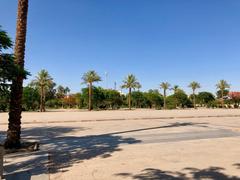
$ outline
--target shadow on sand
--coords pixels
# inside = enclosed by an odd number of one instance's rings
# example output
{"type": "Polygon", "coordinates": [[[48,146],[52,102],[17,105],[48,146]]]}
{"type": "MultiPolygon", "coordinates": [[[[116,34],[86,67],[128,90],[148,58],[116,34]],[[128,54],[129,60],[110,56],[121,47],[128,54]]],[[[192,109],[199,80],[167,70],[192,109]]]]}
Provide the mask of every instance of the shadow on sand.
{"type": "Polygon", "coordinates": [[[182,172],[165,171],[158,169],[154,169],[150,168],[142,170],[140,174],[136,174],[136,175],[129,173],[120,173],[115,176],[119,176],[123,178],[123,179],[129,177],[133,179],[140,180],[193,180],[191,179],[197,180],[201,180],[205,179],[212,180],[240,180],[240,177],[233,176],[225,174],[221,171],[225,170],[224,168],[216,167],[211,167],[206,169],[186,168],[181,171],[182,172]]]}
{"type": "Polygon", "coordinates": [[[173,123],[168,125],[141,129],[137,129],[131,130],[98,135],[83,136],[81,137],[69,135],[70,134],[74,134],[74,131],[80,132],[86,130],[85,128],[77,128],[60,126],[54,127],[41,127],[22,129],[22,135],[23,139],[29,141],[40,141],[40,151],[32,153],[16,153],[8,155],[9,159],[17,158],[21,157],[27,159],[18,163],[14,163],[8,162],[5,166],[5,171],[8,175],[4,178],[11,179],[11,173],[18,173],[19,170],[27,174],[36,175],[40,175],[46,173],[52,173],[61,172],[65,171],[64,168],[71,167],[73,164],[83,162],[81,161],[87,160],[98,157],[102,158],[106,158],[111,157],[112,153],[123,150],[119,146],[122,144],[134,144],[139,143],[142,141],[132,138],[127,138],[120,136],[120,134],[141,131],[157,129],[164,128],[170,128],[183,126],[187,126],[200,125],[200,123],[173,123]]]}
{"type": "Polygon", "coordinates": [[[59,171],[63,172],[63,168],[71,167],[74,163],[78,163],[90,159],[97,157],[106,158],[110,157],[112,153],[117,151],[121,151],[120,144],[133,144],[142,142],[133,138],[124,138],[120,136],[109,135],[105,135],[87,136],[80,137],[65,135],[63,134],[78,131],[84,131],[84,128],[56,127],[38,127],[40,128],[23,129],[22,133],[22,137],[26,140],[30,141],[33,140],[39,140],[41,144],[40,151],[32,153],[16,153],[7,155],[9,159],[13,159],[18,157],[27,159],[18,163],[14,163],[8,162],[9,164],[5,165],[4,169],[7,174],[6,179],[12,179],[11,177],[13,172],[18,173],[17,171],[21,170],[25,174],[38,175],[45,173],[55,173],[59,171]],[[30,155],[33,155],[29,159],[30,155]]]}

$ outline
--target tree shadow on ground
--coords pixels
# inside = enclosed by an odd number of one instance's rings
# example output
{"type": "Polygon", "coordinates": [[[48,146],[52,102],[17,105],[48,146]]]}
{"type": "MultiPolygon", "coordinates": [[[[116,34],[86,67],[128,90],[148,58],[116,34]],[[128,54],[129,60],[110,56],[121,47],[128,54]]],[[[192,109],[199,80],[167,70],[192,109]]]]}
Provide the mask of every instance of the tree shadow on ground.
{"type": "Polygon", "coordinates": [[[26,158],[26,160],[16,163],[7,162],[5,166],[5,170],[8,174],[13,172],[17,173],[17,170],[21,170],[29,174],[35,175],[39,175],[45,173],[54,173],[66,171],[66,168],[71,167],[73,164],[83,162],[81,161],[87,160],[98,157],[102,158],[106,158],[111,157],[112,153],[123,150],[119,146],[123,144],[134,144],[139,143],[142,141],[132,138],[127,138],[120,136],[120,134],[164,128],[169,128],[185,126],[199,125],[203,123],[173,123],[168,125],[148,128],[136,129],[126,131],[116,132],[98,135],[80,136],[73,136],[74,132],[77,132],[87,130],[84,128],[77,128],[61,126],[49,127],[23,128],[22,131],[22,139],[29,141],[40,141],[40,151],[31,153],[17,153],[6,155],[10,158],[7,159],[22,158],[26,158]]]}
{"type": "Polygon", "coordinates": [[[209,123],[199,123],[185,122],[181,123],[177,122],[176,123],[172,123],[168,125],[162,126],[153,127],[145,128],[136,129],[124,131],[122,131],[110,133],[104,134],[107,135],[113,135],[122,134],[136,132],[142,131],[153,130],[157,129],[170,128],[180,127],[191,126],[205,127],[209,127],[205,125],[209,123]]]}
{"type": "Polygon", "coordinates": [[[181,172],[175,171],[165,171],[158,169],[154,169],[150,168],[142,170],[140,174],[136,174],[136,175],[129,173],[122,173],[116,174],[114,175],[122,177],[124,178],[131,177],[132,179],[143,180],[193,180],[191,179],[197,180],[201,180],[205,179],[212,180],[240,180],[240,177],[239,177],[228,175],[221,171],[225,170],[224,168],[216,167],[211,167],[206,169],[188,168],[183,169],[181,172]]]}
{"type": "MultiPolygon", "coordinates": [[[[142,142],[133,138],[124,138],[120,136],[107,135],[85,136],[79,137],[75,136],[63,135],[77,130],[78,131],[80,130],[76,128],[66,127],[51,127],[47,128],[43,127],[38,127],[40,128],[23,129],[22,137],[26,140],[38,140],[41,142],[41,146],[40,151],[33,153],[16,153],[7,155],[8,159],[21,158],[25,158],[27,159],[18,163],[13,163],[9,162],[4,166],[6,173],[15,172],[20,169],[23,171],[31,172],[32,175],[37,175],[45,173],[53,173],[65,171],[63,169],[71,166],[75,163],[78,163],[90,159],[98,157],[103,158],[107,158],[111,156],[111,154],[117,151],[121,151],[120,144],[133,144],[142,142]]],[[[11,175],[7,175],[6,180],[8,176],[10,177],[11,175]]]]}

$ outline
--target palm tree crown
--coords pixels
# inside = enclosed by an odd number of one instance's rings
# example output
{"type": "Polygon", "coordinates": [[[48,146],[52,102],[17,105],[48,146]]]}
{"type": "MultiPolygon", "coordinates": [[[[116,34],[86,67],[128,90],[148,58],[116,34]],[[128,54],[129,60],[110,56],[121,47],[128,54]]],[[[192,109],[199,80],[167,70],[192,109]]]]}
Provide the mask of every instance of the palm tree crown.
{"type": "Polygon", "coordinates": [[[195,94],[195,90],[199,88],[201,88],[201,87],[200,83],[199,83],[195,81],[194,81],[190,83],[188,87],[192,88],[192,89],[195,94]]]}
{"type": "Polygon", "coordinates": [[[123,85],[120,87],[127,89],[131,88],[134,89],[140,89],[141,87],[141,85],[138,81],[136,77],[132,74],[128,75],[123,81],[123,85]]]}
{"type": "Polygon", "coordinates": [[[160,85],[160,87],[161,89],[166,90],[170,89],[170,85],[171,86],[168,82],[162,82],[160,85]]]}
{"type": "Polygon", "coordinates": [[[172,89],[170,89],[174,91],[174,95],[175,94],[180,90],[178,85],[174,85],[172,89]]]}
{"type": "Polygon", "coordinates": [[[53,78],[49,75],[48,71],[44,70],[41,70],[35,78],[36,78],[36,79],[32,81],[31,85],[38,87],[38,88],[43,87],[46,89],[53,83],[53,78]]]}
{"type": "Polygon", "coordinates": [[[101,81],[101,77],[94,71],[89,71],[85,73],[82,78],[83,82],[83,83],[88,84],[95,82],[97,82],[101,81]]]}
{"type": "Polygon", "coordinates": [[[221,90],[222,91],[226,90],[224,89],[229,89],[230,88],[230,84],[228,84],[226,80],[220,80],[218,84],[216,84],[217,89],[221,90]]]}

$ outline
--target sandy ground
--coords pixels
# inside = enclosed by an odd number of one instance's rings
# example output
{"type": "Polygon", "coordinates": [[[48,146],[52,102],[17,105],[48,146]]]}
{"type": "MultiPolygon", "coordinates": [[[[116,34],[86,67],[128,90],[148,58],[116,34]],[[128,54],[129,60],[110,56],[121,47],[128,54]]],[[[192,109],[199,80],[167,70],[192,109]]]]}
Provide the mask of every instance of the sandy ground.
{"type": "MultiPolygon", "coordinates": [[[[153,110],[115,111],[81,112],[75,111],[69,112],[23,113],[22,136],[23,140],[34,141],[38,140],[41,144],[41,151],[34,153],[17,153],[5,156],[4,161],[5,175],[5,179],[70,179],[93,180],[137,179],[141,180],[156,179],[168,179],[172,180],[193,179],[240,179],[240,110],[230,110],[212,109],[206,110],[203,109],[199,110],[180,110],[158,111],[153,110]]],[[[1,125],[1,139],[4,139],[7,127],[7,113],[0,113],[1,125]]]]}

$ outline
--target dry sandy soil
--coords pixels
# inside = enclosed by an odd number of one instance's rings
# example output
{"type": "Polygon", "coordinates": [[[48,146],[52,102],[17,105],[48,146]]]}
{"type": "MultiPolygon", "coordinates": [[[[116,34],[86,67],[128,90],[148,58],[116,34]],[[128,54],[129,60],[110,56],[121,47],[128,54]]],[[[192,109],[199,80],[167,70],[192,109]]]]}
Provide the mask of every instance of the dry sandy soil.
{"type": "MultiPolygon", "coordinates": [[[[152,179],[184,180],[185,179],[219,179],[240,180],[240,110],[202,109],[200,110],[180,110],[158,111],[154,110],[114,111],[83,112],[73,111],[58,111],[42,113],[23,113],[22,123],[22,139],[26,141],[37,141],[41,142],[40,151],[33,153],[13,153],[4,157],[4,174],[6,179],[47,179],[102,180],[129,179],[147,180],[152,179]]],[[[7,126],[7,113],[0,113],[1,135],[2,140],[5,138],[7,126]]]]}

